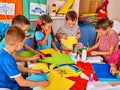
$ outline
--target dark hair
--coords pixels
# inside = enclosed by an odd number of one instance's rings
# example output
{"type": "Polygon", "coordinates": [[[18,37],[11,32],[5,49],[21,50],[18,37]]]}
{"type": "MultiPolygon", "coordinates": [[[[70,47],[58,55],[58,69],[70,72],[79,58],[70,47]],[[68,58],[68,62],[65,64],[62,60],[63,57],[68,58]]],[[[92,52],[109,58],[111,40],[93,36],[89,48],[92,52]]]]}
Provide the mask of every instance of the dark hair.
{"type": "Polygon", "coordinates": [[[112,29],[113,25],[113,21],[112,21],[107,18],[101,18],[103,19],[99,19],[96,24],[95,27],[95,29],[101,29],[105,30],[109,27],[111,27],[112,29]]]}
{"type": "Polygon", "coordinates": [[[74,11],[68,11],[65,18],[66,20],[70,20],[74,21],[77,20],[77,13],[74,11]]]}
{"type": "Polygon", "coordinates": [[[20,28],[15,26],[11,26],[6,32],[5,37],[6,44],[13,45],[19,40],[21,40],[21,41],[25,39],[26,36],[24,31],[20,29],[20,28]]]}
{"type": "Polygon", "coordinates": [[[15,16],[12,20],[12,25],[17,24],[19,24],[30,25],[30,24],[29,20],[24,16],[22,15],[19,15],[15,16]]]}
{"type": "MultiPolygon", "coordinates": [[[[43,26],[47,24],[48,23],[52,23],[53,21],[48,15],[44,14],[45,15],[42,15],[38,18],[43,22],[40,24],[37,23],[37,25],[35,31],[35,32],[43,29],[42,28],[41,26],[43,26]]],[[[36,43],[37,43],[34,35],[33,45],[32,45],[35,50],[37,46],[36,43]]],[[[51,30],[52,39],[55,41],[54,36],[53,30],[51,30]]],[[[51,29],[52,29],[52,28],[51,27],[51,29]]]]}

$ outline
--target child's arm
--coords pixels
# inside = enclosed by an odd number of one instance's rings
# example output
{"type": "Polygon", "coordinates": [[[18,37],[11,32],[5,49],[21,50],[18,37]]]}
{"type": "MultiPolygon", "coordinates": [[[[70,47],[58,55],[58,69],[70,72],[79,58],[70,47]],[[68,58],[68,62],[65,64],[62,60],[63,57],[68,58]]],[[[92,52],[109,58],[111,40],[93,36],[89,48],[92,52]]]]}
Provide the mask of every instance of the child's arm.
{"type": "Polygon", "coordinates": [[[15,52],[13,53],[12,54],[16,61],[20,62],[23,61],[35,61],[39,59],[40,59],[40,55],[38,54],[35,55],[31,57],[23,57],[16,54],[18,53],[15,52]]]}
{"type": "Polygon", "coordinates": [[[20,65],[18,65],[18,69],[22,72],[34,74],[43,74],[45,72],[42,70],[32,70],[34,69],[24,67],[20,65]]]}
{"type": "Polygon", "coordinates": [[[108,49],[110,50],[103,52],[105,51],[92,51],[91,54],[94,55],[112,55],[115,49],[115,46],[113,45],[108,49]]]}
{"type": "Polygon", "coordinates": [[[40,86],[45,87],[49,85],[49,81],[45,80],[40,82],[38,82],[27,80],[22,77],[22,75],[15,77],[16,82],[21,86],[29,86],[27,87],[32,86],[40,86]]]}
{"type": "Polygon", "coordinates": [[[33,51],[34,52],[42,56],[42,59],[44,57],[41,53],[36,50],[25,44],[24,45],[25,50],[33,51]]]}
{"type": "Polygon", "coordinates": [[[52,45],[55,50],[59,51],[59,50],[56,46],[55,42],[53,41],[52,40],[52,45]]]}
{"type": "Polygon", "coordinates": [[[97,49],[99,46],[100,41],[98,41],[95,45],[88,49],[91,50],[89,51],[97,49]]]}

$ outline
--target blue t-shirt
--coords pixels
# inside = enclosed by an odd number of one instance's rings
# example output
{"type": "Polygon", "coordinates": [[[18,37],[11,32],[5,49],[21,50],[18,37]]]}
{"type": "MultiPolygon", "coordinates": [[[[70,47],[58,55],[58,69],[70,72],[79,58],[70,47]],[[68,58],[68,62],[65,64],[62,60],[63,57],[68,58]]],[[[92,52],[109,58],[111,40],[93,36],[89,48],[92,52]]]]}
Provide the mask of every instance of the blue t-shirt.
{"type": "Polygon", "coordinates": [[[0,88],[7,88],[13,90],[18,90],[19,85],[17,83],[14,78],[20,76],[21,75],[19,70],[18,69],[16,62],[12,55],[4,48],[5,49],[1,49],[0,52],[0,88]]]}
{"type": "Polygon", "coordinates": [[[46,41],[45,45],[42,46],[38,43],[45,38],[45,35],[40,31],[36,31],[35,34],[35,38],[37,42],[37,50],[43,50],[41,49],[51,48],[52,42],[52,36],[53,35],[49,34],[47,42],[46,41]]]}
{"type": "Polygon", "coordinates": [[[0,43],[0,49],[4,48],[6,45],[5,39],[4,37],[0,43]]]}

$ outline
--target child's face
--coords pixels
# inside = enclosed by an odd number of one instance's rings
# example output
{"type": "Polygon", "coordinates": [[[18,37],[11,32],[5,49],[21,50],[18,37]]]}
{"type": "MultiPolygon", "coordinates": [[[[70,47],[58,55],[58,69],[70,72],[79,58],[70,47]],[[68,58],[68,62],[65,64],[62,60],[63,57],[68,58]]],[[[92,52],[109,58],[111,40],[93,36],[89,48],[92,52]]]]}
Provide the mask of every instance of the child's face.
{"type": "Polygon", "coordinates": [[[107,33],[107,31],[102,29],[97,30],[95,31],[99,33],[99,35],[106,35],[107,33]]]}
{"type": "Polygon", "coordinates": [[[42,28],[44,31],[51,30],[52,24],[53,23],[47,23],[43,26],[42,27],[42,28]]]}
{"type": "Polygon", "coordinates": [[[77,20],[71,21],[73,20],[66,20],[67,25],[72,28],[76,23],[77,20]]]}
{"type": "Polygon", "coordinates": [[[20,28],[25,32],[29,29],[30,25],[24,25],[21,27],[20,28]]]}

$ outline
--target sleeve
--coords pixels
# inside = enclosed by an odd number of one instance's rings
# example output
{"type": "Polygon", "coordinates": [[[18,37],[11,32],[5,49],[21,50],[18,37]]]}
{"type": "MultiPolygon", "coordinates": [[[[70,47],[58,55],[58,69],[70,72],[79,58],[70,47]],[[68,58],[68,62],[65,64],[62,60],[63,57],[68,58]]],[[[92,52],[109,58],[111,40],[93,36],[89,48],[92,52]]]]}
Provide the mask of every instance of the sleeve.
{"type": "Polygon", "coordinates": [[[114,46],[118,45],[118,35],[116,34],[112,36],[110,40],[110,45],[116,45],[114,46]]]}
{"type": "Polygon", "coordinates": [[[37,42],[38,42],[42,41],[44,37],[43,36],[41,32],[36,31],[35,34],[35,38],[37,42]]]}
{"type": "Polygon", "coordinates": [[[4,37],[0,43],[0,49],[4,48],[6,44],[5,39],[4,37]]]}
{"type": "Polygon", "coordinates": [[[77,33],[80,33],[80,28],[77,24],[77,33]]]}
{"type": "MultiPolygon", "coordinates": [[[[3,67],[2,67],[4,71],[7,73],[8,76],[11,78],[14,78],[17,77],[21,75],[16,63],[16,61],[14,60],[14,58],[11,57],[9,57],[9,60],[7,60],[7,62],[5,61],[5,63],[3,64],[3,67]]],[[[8,58],[7,59],[8,59],[8,58]]]]}
{"type": "Polygon", "coordinates": [[[118,62],[117,61],[120,57],[120,50],[118,50],[114,53],[116,54],[113,54],[113,57],[112,55],[108,61],[109,64],[114,63],[118,62]]]}

